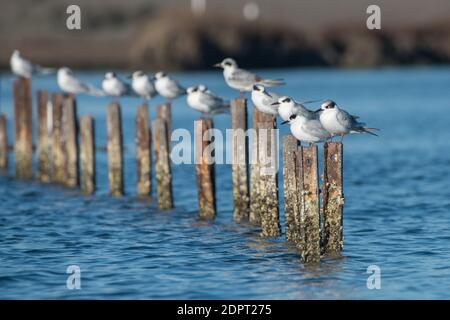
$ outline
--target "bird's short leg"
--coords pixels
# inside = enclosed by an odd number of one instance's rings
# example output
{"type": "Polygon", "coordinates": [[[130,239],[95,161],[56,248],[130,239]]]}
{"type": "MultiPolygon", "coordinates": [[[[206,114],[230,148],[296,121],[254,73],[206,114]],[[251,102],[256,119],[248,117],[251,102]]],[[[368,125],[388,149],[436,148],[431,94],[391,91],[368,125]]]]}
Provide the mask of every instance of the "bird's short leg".
{"type": "Polygon", "coordinates": [[[341,140],[340,140],[342,144],[344,138],[344,134],[341,134],[341,140]]]}
{"type": "Polygon", "coordinates": [[[244,91],[240,91],[240,98],[244,98],[245,96],[245,92],[244,91]]]}

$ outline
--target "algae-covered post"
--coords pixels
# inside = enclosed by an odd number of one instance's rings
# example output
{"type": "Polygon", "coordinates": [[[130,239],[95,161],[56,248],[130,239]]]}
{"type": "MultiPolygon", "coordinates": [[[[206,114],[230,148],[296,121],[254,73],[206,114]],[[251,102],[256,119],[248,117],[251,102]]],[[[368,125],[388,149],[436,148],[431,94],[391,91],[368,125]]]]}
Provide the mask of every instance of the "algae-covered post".
{"type": "Polygon", "coordinates": [[[48,129],[49,124],[48,117],[49,119],[48,110],[48,101],[49,97],[48,92],[41,90],[37,92],[37,138],[36,155],[38,163],[36,177],[42,182],[50,182],[50,169],[51,171],[50,160],[51,156],[50,151],[49,128],[48,129]]]}
{"type": "Polygon", "coordinates": [[[63,130],[62,126],[63,116],[63,101],[64,97],[62,93],[53,93],[52,96],[52,141],[52,147],[51,145],[52,152],[51,163],[52,170],[51,177],[51,181],[57,183],[63,183],[66,179],[67,174],[66,165],[67,161],[66,160],[65,142],[63,138],[63,130]]]}
{"type": "Polygon", "coordinates": [[[85,115],[80,118],[80,150],[81,172],[81,189],[83,193],[89,195],[94,193],[96,188],[95,165],[95,142],[94,135],[95,125],[93,117],[89,115],[85,115]]]}
{"type": "Polygon", "coordinates": [[[317,146],[313,145],[309,147],[299,147],[302,151],[303,177],[303,216],[305,244],[302,257],[305,262],[318,262],[320,259],[320,224],[319,191],[318,160],[317,146]]]}
{"type": "Polygon", "coordinates": [[[0,173],[5,173],[7,172],[8,164],[8,149],[7,128],[7,119],[5,114],[0,114],[0,173]]]}
{"type": "Polygon", "coordinates": [[[246,135],[247,127],[247,116],[246,99],[236,98],[231,101],[232,136],[231,137],[232,163],[233,204],[233,217],[236,222],[249,220],[249,209],[250,203],[248,177],[248,139],[246,135]]]}
{"type": "Polygon", "coordinates": [[[123,151],[121,113],[121,109],[119,103],[112,103],[108,106],[107,113],[107,134],[108,140],[107,144],[108,160],[108,173],[110,194],[113,196],[122,196],[124,193],[123,170],[123,151]]]}
{"type": "Polygon", "coordinates": [[[149,117],[148,106],[144,104],[138,107],[136,115],[136,135],[135,139],[136,145],[136,159],[137,181],[137,194],[140,196],[148,196],[151,192],[151,133],[149,125],[149,117]]]}
{"type": "Polygon", "coordinates": [[[212,119],[202,119],[195,121],[194,125],[195,137],[195,168],[198,190],[198,195],[199,217],[205,219],[214,219],[216,215],[215,183],[214,166],[214,159],[211,153],[211,145],[215,142],[211,142],[211,130],[213,127],[213,123],[212,119]]]}
{"type": "Polygon", "coordinates": [[[33,177],[32,166],[32,157],[33,153],[32,144],[32,109],[31,86],[31,80],[21,77],[14,81],[14,100],[15,138],[14,142],[15,162],[16,163],[15,170],[16,177],[25,179],[29,179],[33,177]]]}
{"type": "Polygon", "coordinates": [[[167,103],[162,104],[157,106],[156,111],[157,109],[157,118],[163,120],[165,123],[166,129],[166,133],[169,151],[170,153],[171,147],[171,143],[172,123],[172,119],[171,104],[167,102],[167,103]]]}
{"type": "Polygon", "coordinates": [[[161,209],[169,209],[173,207],[172,184],[172,179],[169,154],[169,144],[167,138],[166,122],[161,119],[157,119],[152,122],[152,130],[154,150],[156,185],[158,207],[161,209]]]}
{"type": "Polygon", "coordinates": [[[268,121],[260,122],[258,126],[259,136],[258,141],[259,177],[259,194],[261,226],[261,235],[265,237],[275,237],[281,235],[281,228],[279,220],[278,185],[277,177],[278,161],[278,147],[277,143],[278,137],[273,118],[268,121]]]}
{"type": "Polygon", "coordinates": [[[344,203],[343,186],[343,144],[340,142],[329,142],[324,144],[324,169],[322,193],[322,203],[324,222],[324,233],[323,250],[326,255],[338,255],[343,247],[343,207],[344,203]]]}
{"type": "Polygon", "coordinates": [[[72,188],[77,187],[79,183],[78,164],[78,157],[77,120],[76,101],[74,95],[69,95],[64,97],[63,104],[63,140],[65,141],[66,157],[66,169],[67,171],[66,176],[65,185],[72,188]]]}
{"type": "Polygon", "coordinates": [[[283,180],[284,200],[285,222],[285,228],[286,240],[292,242],[296,243],[299,237],[298,230],[297,217],[299,217],[300,203],[299,204],[300,195],[298,192],[296,169],[296,152],[298,143],[296,138],[290,134],[283,137],[283,180]]]}

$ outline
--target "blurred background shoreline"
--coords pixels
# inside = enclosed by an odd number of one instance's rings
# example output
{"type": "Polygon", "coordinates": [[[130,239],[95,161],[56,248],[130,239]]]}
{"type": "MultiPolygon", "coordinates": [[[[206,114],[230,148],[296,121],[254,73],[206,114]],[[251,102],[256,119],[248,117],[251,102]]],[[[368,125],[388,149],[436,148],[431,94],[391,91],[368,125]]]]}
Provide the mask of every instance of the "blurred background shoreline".
{"type": "Polygon", "coordinates": [[[243,66],[250,68],[316,67],[363,68],[398,65],[450,64],[450,2],[443,0],[432,0],[425,4],[421,1],[354,0],[282,1],[257,0],[251,1],[184,0],[154,1],[134,0],[125,1],[109,0],[98,2],[83,0],[75,2],[81,7],[81,30],[70,30],[66,28],[66,7],[74,3],[66,0],[16,1],[1,1],[0,17],[0,70],[8,69],[11,52],[16,48],[31,60],[44,65],[59,67],[64,65],[69,67],[90,70],[110,68],[116,69],[173,70],[205,70],[224,57],[232,56],[243,66]],[[381,7],[382,30],[368,30],[366,26],[367,8],[372,3],[381,7]]]}

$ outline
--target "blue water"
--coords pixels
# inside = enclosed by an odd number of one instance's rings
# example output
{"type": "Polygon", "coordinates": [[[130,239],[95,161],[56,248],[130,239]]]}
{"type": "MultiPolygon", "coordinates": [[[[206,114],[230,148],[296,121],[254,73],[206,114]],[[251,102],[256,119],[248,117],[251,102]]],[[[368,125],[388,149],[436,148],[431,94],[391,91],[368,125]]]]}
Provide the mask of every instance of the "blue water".
{"type": "MultiPolygon", "coordinates": [[[[236,225],[232,220],[231,175],[229,165],[216,166],[217,182],[218,216],[212,223],[197,220],[197,197],[193,167],[189,165],[174,166],[173,171],[176,209],[163,212],[156,209],[154,200],[142,200],[135,197],[134,118],[138,99],[122,99],[124,125],[126,196],[117,200],[108,196],[106,153],[99,152],[97,159],[98,191],[93,197],[85,197],[77,191],[31,182],[18,181],[8,177],[0,177],[0,298],[55,298],[62,299],[95,298],[127,299],[131,298],[214,299],[292,299],[339,298],[362,299],[450,298],[450,115],[450,67],[350,71],[332,70],[289,70],[261,71],[262,75],[285,78],[288,85],[277,90],[301,100],[332,98],[350,112],[358,115],[371,126],[381,128],[380,137],[352,136],[345,139],[344,171],[345,179],[344,250],[342,259],[325,259],[319,266],[309,267],[301,264],[295,250],[284,243],[284,237],[270,240],[260,238],[257,229],[246,225],[236,225]],[[66,289],[66,267],[77,264],[81,270],[81,290],[66,289]],[[369,290],[366,285],[369,265],[377,265],[381,270],[381,289],[369,290]]],[[[105,108],[110,99],[80,96],[78,101],[79,115],[90,113],[97,119],[96,137],[98,147],[106,143],[105,108]]],[[[224,85],[221,75],[215,71],[175,75],[185,86],[204,82],[214,91],[229,98],[237,94],[224,85]]],[[[174,102],[174,127],[191,129],[198,114],[186,107],[184,98],[174,102]]],[[[12,119],[11,76],[3,74],[1,109],[12,119]]],[[[33,80],[33,89],[57,90],[55,79],[42,77],[33,80]]],[[[79,73],[84,80],[98,84],[103,76],[99,73],[79,73]]],[[[229,128],[229,116],[217,116],[215,126],[221,129],[229,128]]],[[[287,128],[282,128],[281,134],[287,133],[287,128]]],[[[161,101],[158,97],[151,105],[161,101]]],[[[11,165],[9,176],[14,172],[11,165]]]]}

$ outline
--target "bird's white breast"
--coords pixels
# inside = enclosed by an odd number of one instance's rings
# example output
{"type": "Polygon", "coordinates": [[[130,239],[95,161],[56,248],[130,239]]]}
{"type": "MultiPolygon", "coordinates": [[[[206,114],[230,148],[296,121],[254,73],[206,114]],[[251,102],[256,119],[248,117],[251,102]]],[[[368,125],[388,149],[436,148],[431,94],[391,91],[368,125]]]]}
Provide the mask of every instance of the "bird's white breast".
{"type": "Polygon", "coordinates": [[[330,110],[325,110],[321,113],[320,117],[320,121],[323,127],[332,135],[338,135],[346,132],[346,128],[339,123],[337,119],[337,111],[336,109],[332,109],[330,110]]]}

